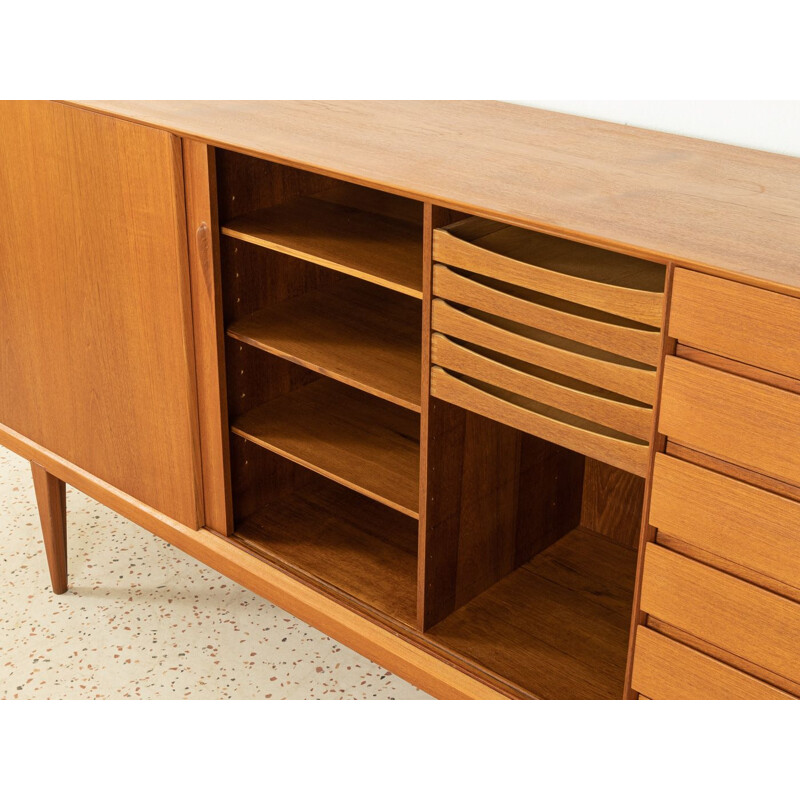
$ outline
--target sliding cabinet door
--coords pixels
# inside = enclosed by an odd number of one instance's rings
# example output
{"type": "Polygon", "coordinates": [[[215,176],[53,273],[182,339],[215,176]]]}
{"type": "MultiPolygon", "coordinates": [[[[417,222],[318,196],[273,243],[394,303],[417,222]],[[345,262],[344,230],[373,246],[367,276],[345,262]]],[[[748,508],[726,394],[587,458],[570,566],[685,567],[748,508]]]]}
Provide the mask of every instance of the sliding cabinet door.
{"type": "Polygon", "coordinates": [[[0,102],[0,423],[159,511],[194,528],[202,524],[199,452],[180,139],[165,132],[56,103],[0,102]]]}

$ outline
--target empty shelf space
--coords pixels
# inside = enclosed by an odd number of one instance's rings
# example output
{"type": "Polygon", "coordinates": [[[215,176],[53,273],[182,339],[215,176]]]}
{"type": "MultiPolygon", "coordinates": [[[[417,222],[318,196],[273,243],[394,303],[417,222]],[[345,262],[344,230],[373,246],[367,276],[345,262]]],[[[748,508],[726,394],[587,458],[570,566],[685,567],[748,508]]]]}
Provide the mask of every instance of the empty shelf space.
{"type": "Polygon", "coordinates": [[[419,415],[325,377],[321,378],[258,406],[237,418],[231,427],[234,433],[414,518],[418,518],[419,472],[419,415]]]}
{"type": "Polygon", "coordinates": [[[267,307],[231,325],[228,332],[231,337],[415,411],[420,411],[421,350],[421,306],[417,301],[361,281],[345,278],[328,288],[314,291],[267,307]]]}
{"type": "Polygon", "coordinates": [[[313,480],[301,488],[268,504],[245,520],[234,536],[249,549],[266,558],[283,564],[405,624],[413,625],[415,620],[417,525],[413,520],[336,484],[315,476],[313,480]]]}
{"type": "Polygon", "coordinates": [[[298,197],[276,206],[262,209],[235,218],[222,225],[223,234],[364,279],[416,298],[422,298],[422,243],[421,204],[359,187],[342,187],[315,195],[298,197]],[[419,208],[419,221],[412,221],[416,208],[419,208]]]}
{"type": "Polygon", "coordinates": [[[636,565],[636,552],[580,526],[429,630],[430,639],[542,699],[622,699],[636,565]]]}

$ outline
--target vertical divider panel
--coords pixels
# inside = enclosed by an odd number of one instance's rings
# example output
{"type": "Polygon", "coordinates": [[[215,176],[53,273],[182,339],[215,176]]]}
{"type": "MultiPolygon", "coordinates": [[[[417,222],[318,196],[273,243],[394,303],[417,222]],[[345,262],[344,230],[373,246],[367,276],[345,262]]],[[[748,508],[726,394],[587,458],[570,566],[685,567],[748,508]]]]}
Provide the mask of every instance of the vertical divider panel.
{"type": "MultiPolygon", "coordinates": [[[[433,230],[456,220],[454,213],[426,202],[423,206],[422,332],[420,442],[420,484],[417,595],[417,624],[422,631],[430,626],[436,614],[433,609],[433,596],[428,603],[427,596],[434,593],[435,586],[428,590],[428,575],[432,573],[437,553],[434,547],[428,548],[428,527],[434,524],[436,507],[429,503],[429,473],[431,458],[430,423],[431,405],[437,403],[430,394],[431,346],[433,256],[433,230]],[[429,569],[426,562],[430,553],[432,563],[429,569]]],[[[445,443],[439,442],[436,447],[441,448],[445,443]]],[[[434,449],[433,458],[437,457],[434,449]]]]}
{"type": "Polygon", "coordinates": [[[188,139],[183,139],[184,181],[197,386],[205,526],[225,535],[233,534],[233,527],[223,325],[222,318],[222,296],[218,229],[215,152],[213,147],[188,139]]]}
{"type": "Polygon", "coordinates": [[[565,448],[538,439],[430,396],[432,272],[432,230],[455,221],[461,215],[425,204],[424,225],[423,298],[420,533],[418,575],[418,627],[427,630],[578,525],[580,521],[584,457],[565,448]]]}
{"type": "Polygon", "coordinates": [[[674,265],[668,262],[666,276],[663,315],[661,326],[661,347],[657,372],[657,388],[653,411],[653,423],[648,460],[648,468],[645,480],[644,502],[638,552],[638,559],[633,601],[632,616],[623,699],[637,699],[638,695],[631,687],[633,660],[637,629],[646,623],[646,614],[640,610],[641,582],[646,544],[654,540],[656,531],[649,523],[653,468],[656,454],[664,451],[666,446],[666,437],[659,433],[659,414],[665,357],[675,352],[676,341],[668,335],[668,327],[674,271],[674,265]]]}

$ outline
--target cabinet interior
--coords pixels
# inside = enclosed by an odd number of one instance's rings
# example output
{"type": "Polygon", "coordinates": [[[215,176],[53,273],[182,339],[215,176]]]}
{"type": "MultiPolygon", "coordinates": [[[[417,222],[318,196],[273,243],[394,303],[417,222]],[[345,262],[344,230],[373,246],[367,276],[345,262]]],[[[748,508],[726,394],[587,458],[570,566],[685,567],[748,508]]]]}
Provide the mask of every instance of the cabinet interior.
{"type": "MultiPolygon", "coordinates": [[[[614,698],[622,694],[644,485],[640,477],[435,398],[422,398],[429,321],[423,319],[423,251],[423,206],[419,202],[219,149],[216,156],[234,538],[242,545],[365,614],[382,619],[396,629],[521,696],[565,698],[614,698]]],[[[464,215],[441,211],[450,221],[464,215]]]]}

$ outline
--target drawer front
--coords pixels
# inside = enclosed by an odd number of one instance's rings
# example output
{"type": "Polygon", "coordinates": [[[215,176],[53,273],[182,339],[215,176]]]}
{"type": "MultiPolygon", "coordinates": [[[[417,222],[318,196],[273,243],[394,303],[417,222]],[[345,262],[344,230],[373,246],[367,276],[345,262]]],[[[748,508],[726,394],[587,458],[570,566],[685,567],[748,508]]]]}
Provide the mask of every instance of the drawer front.
{"type": "Polygon", "coordinates": [[[663,454],[658,454],[655,459],[649,521],[659,531],[793,587],[800,588],[800,504],[791,500],[663,454]]]}
{"type": "Polygon", "coordinates": [[[755,366],[800,379],[800,300],[765,290],[678,268],[674,273],[669,321],[669,335],[685,344],[755,366]]]}
{"type": "Polygon", "coordinates": [[[478,274],[654,326],[661,325],[665,271],[664,266],[562,239],[478,218],[470,218],[434,232],[433,248],[434,260],[478,274]]]}
{"type": "Polygon", "coordinates": [[[632,688],[637,692],[653,700],[765,700],[796,699],[787,693],[704,654],[683,645],[641,625],[636,632],[636,646],[633,663],[632,688]]]}
{"type": "Polygon", "coordinates": [[[434,366],[431,371],[431,392],[434,396],[517,429],[558,444],[632,473],[645,476],[648,464],[648,443],[516,394],[471,378],[454,376],[440,367],[434,366]]]}
{"type": "Polygon", "coordinates": [[[800,681],[800,606],[792,601],[650,543],[646,546],[641,594],[641,610],[648,614],[724,650],[795,682],[800,681]]]}
{"type": "Polygon", "coordinates": [[[661,433],[688,447],[773,477],[800,485],[800,395],[673,357],[665,359],[659,428],[661,433]]]}
{"type": "Polygon", "coordinates": [[[433,295],[460,305],[485,312],[650,365],[657,363],[661,337],[659,330],[543,294],[482,277],[464,275],[440,264],[434,264],[433,295]]]}
{"type": "Polygon", "coordinates": [[[432,328],[451,337],[584,381],[647,404],[653,405],[656,391],[656,368],[645,367],[627,359],[567,339],[477,311],[460,309],[440,299],[433,299],[432,328]]]}
{"type": "Polygon", "coordinates": [[[481,381],[553,407],[562,409],[585,419],[644,440],[650,438],[652,425],[652,408],[646,404],[634,402],[622,396],[542,368],[477,347],[460,344],[439,333],[432,336],[432,361],[448,370],[481,381]]]}

